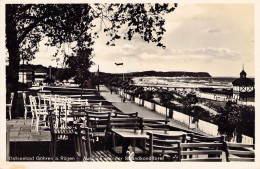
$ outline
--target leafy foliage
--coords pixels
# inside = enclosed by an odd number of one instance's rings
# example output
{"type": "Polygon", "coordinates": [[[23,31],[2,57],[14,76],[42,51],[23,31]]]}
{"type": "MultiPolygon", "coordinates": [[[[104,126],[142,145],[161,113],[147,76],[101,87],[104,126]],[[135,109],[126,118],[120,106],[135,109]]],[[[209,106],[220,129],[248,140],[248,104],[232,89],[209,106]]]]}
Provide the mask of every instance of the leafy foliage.
{"type": "Polygon", "coordinates": [[[83,85],[84,82],[90,79],[91,75],[89,69],[93,63],[91,60],[92,59],[92,55],[91,54],[93,50],[94,49],[90,48],[88,49],[80,49],[77,51],[77,55],[75,55],[67,56],[66,64],[71,68],[71,74],[74,75],[75,79],[74,79],[76,83],[83,85]]]}
{"type": "Polygon", "coordinates": [[[164,15],[173,11],[178,6],[175,3],[171,8],[169,4],[8,4],[6,7],[6,12],[7,18],[6,25],[7,31],[13,31],[17,37],[17,42],[11,37],[7,36],[7,47],[9,50],[12,43],[17,43],[19,46],[19,51],[20,57],[29,60],[34,58],[34,54],[38,51],[40,41],[47,35],[48,39],[47,46],[56,46],[59,50],[63,43],[77,42],[77,46],[84,47],[85,44],[88,48],[95,43],[91,40],[94,38],[99,38],[98,33],[103,31],[110,37],[110,41],[106,44],[114,46],[114,41],[121,38],[119,31],[122,27],[124,36],[121,36],[125,39],[131,40],[134,34],[140,34],[141,38],[148,42],[152,41],[158,44],[156,46],[165,47],[161,42],[162,36],[166,30],[163,27],[165,23],[163,16],[164,15]],[[98,30],[93,29],[97,26],[97,23],[101,24],[98,30]]]}
{"type": "Polygon", "coordinates": [[[219,134],[225,134],[228,138],[232,138],[234,133],[237,126],[241,121],[241,117],[236,106],[230,102],[227,102],[222,112],[220,112],[220,114],[216,116],[219,128],[218,127],[218,131],[221,133],[219,134]]]}
{"type": "MultiPolygon", "coordinates": [[[[6,4],[6,45],[9,56],[8,60],[11,71],[7,72],[7,92],[14,91],[14,106],[17,101],[18,81],[19,78],[18,73],[21,59],[30,60],[34,58],[35,54],[39,49],[39,43],[44,38],[48,38],[47,46],[53,46],[57,47],[57,51],[54,56],[61,52],[66,52],[62,49],[62,45],[76,43],[75,47],[71,47],[73,51],[73,56],[80,57],[79,59],[71,58],[71,54],[64,55],[68,57],[66,63],[77,62],[72,60],[78,60],[85,56],[87,57],[82,59],[88,62],[89,56],[81,53],[87,50],[90,50],[94,43],[94,39],[99,37],[99,32],[105,32],[110,39],[106,45],[114,46],[116,40],[121,38],[131,40],[135,34],[139,34],[142,39],[147,42],[155,42],[157,46],[165,48],[165,45],[161,44],[162,36],[166,31],[164,28],[165,20],[162,15],[172,12],[178,6],[174,3],[172,7],[168,4],[86,4],[6,4]],[[96,31],[97,24],[99,27],[96,31]],[[120,32],[125,35],[122,36],[120,32]]],[[[74,72],[78,80],[82,82],[83,76],[88,76],[88,70],[82,69],[86,74],[75,73],[78,68],[74,72]]],[[[92,65],[90,62],[84,65],[92,65]]],[[[13,110],[18,110],[14,107],[13,110]]]]}
{"type": "Polygon", "coordinates": [[[222,112],[216,116],[216,121],[219,127],[218,130],[221,134],[224,134],[228,136],[226,137],[232,138],[236,133],[238,141],[241,141],[241,134],[245,134],[254,137],[255,125],[255,111],[253,107],[243,106],[239,106],[234,103],[230,102],[227,102],[222,112]]]}
{"type": "Polygon", "coordinates": [[[168,107],[170,103],[170,101],[174,99],[174,97],[172,93],[166,90],[162,90],[158,92],[158,96],[160,100],[160,103],[164,106],[168,107]]]}
{"type": "Polygon", "coordinates": [[[72,72],[68,69],[58,69],[55,74],[56,79],[62,82],[64,80],[68,80],[72,77],[74,76],[69,72],[72,72]]]}
{"type": "Polygon", "coordinates": [[[192,105],[196,105],[194,104],[198,103],[198,99],[196,95],[192,94],[187,94],[184,98],[183,96],[182,103],[184,106],[184,110],[186,113],[190,113],[192,105]]]}
{"type": "Polygon", "coordinates": [[[139,97],[143,98],[144,96],[144,88],[140,86],[139,88],[138,86],[134,93],[135,97],[139,97]]]}

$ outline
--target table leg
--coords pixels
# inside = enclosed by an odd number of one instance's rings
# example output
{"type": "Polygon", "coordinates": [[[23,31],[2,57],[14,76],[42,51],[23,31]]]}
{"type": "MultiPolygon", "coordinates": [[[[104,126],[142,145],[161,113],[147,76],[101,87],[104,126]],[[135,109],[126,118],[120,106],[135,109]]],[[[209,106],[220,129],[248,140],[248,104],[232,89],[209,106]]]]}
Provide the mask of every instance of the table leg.
{"type": "Polygon", "coordinates": [[[126,153],[128,149],[128,147],[130,144],[130,143],[129,139],[124,139],[123,142],[122,155],[122,161],[127,161],[127,155],[126,157],[127,154],[126,153]]]}

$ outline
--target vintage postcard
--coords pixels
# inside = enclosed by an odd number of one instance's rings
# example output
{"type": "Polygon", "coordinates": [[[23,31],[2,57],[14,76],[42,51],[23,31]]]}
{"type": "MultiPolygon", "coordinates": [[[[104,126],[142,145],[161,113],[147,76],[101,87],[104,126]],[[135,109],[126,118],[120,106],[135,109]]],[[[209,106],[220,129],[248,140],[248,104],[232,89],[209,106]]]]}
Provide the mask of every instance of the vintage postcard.
{"type": "Polygon", "coordinates": [[[58,2],[32,1],[1,1],[2,37],[2,82],[1,92],[2,96],[1,131],[2,139],[0,168],[34,168],[59,167],[66,168],[87,166],[92,168],[111,167],[156,167],[211,168],[227,167],[234,168],[258,168],[257,149],[259,142],[257,119],[259,119],[257,104],[259,97],[256,86],[260,74],[256,66],[259,61],[257,45],[259,38],[259,1],[230,1],[225,2],[209,1],[148,1],[125,2],[65,1],[58,2]]]}

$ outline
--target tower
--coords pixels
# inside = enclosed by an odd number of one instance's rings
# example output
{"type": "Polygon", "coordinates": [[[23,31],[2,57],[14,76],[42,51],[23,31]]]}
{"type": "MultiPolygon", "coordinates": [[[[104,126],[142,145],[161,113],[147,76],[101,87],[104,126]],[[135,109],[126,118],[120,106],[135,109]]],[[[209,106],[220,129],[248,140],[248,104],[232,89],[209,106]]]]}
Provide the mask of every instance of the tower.
{"type": "Polygon", "coordinates": [[[244,69],[244,65],[240,74],[240,78],[235,79],[232,83],[233,85],[233,98],[240,101],[246,102],[251,101],[251,102],[254,101],[255,94],[254,81],[246,77],[247,75],[247,74],[244,69]]]}

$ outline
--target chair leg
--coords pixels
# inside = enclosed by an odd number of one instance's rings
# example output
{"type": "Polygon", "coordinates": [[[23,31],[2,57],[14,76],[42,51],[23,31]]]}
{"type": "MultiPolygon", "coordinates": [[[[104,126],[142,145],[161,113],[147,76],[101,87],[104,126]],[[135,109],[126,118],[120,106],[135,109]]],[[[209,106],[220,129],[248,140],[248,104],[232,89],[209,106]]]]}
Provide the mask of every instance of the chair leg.
{"type": "Polygon", "coordinates": [[[45,128],[47,126],[47,122],[46,119],[47,115],[43,115],[44,124],[45,128]]]}
{"type": "Polygon", "coordinates": [[[75,135],[71,136],[73,137],[73,140],[75,152],[75,158],[77,162],[78,160],[77,161],[78,157],[77,152],[78,152],[77,143],[76,136],[75,135]]]}
{"type": "Polygon", "coordinates": [[[11,121],[11,106],[9,109],[9,118],[11,121]]]}
{"type": "Polygon", "coordinates": [[[25,121],[27,118],[27,108],[25,106],[25,110],[24,115],[25,121]]]}
{"type": "Polygon", "coordinates": [[[112,147],[114,148],[116,145],[115,135],[116,134],[112,133],[112,147]]]}
{"type": "Polygon", "coordinates": [[[33,126],[34,118],[33,116],[31,122],[31,128],[33,126]]]}
{"type": "Polygon", "coordinates": [[[39,118],[41,117],[37,116],[36,119],[36,132],[38,132],[39,124],[39,118]]]}
{"type": "Polygon", "coordinates": [[[49,148],[50,146],[49,152],[50,150],[50,156],[53,157],[54,160],[53,153],[53,138],[51,138],[50,144],[49,148]]]}
{"type": "Polygon", "coordinates": [[[57,146],[57,139],[55,135],[54,141],[53,154],[54,162],[56,160],[56,156],[57,146]]]}

